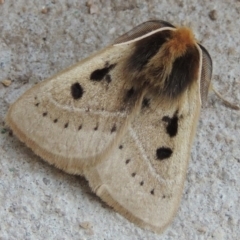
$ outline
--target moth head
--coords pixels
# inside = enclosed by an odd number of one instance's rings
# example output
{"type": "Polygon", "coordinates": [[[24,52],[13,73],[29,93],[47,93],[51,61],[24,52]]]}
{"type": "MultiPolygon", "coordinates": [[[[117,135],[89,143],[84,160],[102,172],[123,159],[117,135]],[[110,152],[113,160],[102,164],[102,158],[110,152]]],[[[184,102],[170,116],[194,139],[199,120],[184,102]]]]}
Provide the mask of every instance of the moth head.
{"type": "Polygon", "coordinates": [[[166,42],[165,47],[165,48],[169,50],[169,52],[170,56],[175,57],[175,58],[184,55],[189,47],[193,47],[195,45],[196,41],[192,32],[189,28],[184,27],[180,27],[175,30],[171,31],[171,35],[168,41],[166,42]]]}

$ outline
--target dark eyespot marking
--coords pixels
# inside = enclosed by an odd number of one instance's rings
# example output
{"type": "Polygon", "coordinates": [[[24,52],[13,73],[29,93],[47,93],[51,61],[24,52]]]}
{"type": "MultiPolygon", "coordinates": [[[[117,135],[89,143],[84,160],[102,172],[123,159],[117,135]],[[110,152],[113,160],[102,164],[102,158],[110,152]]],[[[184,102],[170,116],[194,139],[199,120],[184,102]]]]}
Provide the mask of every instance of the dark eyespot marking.
{"type": "Polygon", "coordinates": [[[77,82],[73,84],[72,83],[71,90],[71,94],[73,98],[73,99],[77,100],[81,98],[83,95],[84,91],[81,85],[77,82]]]}
{"type": "Polygon", "coordinates": [[[169,148],[165,147],[160,147],[162,148],[158,148],[156,151],[156,154],[157,160],[163,160],[170,157],[172,155],[173,151],[169,148]]]}
{"type": "Polygon", "coordinates": [[[57,117],[56,120],[55,118],[53,122],[55,123],[59,122],[58,121],[57,117]]]}
{"type": "Polygon", "coordinates": [[[115,123],[111,129],[111,133],[115,132],[117,128],[116,129],[116,125],[115,123]]]}
{"type": "Polygon", "coordinates": [[[81,124],[78,128],[78,130],[81,130],[82,129],[82,125],[81,124]]]}
{"type": "Polygon", "coordinates": [[[165,199],[166,197],[167,196],[163,195],[162,198],[165,199]]]}
{"type": "Polygon", "coordinates": [[[45,112],[41,115],[43,115],[43,117],[47,116],[47,114],[49,113],[45,112]]]}
{"type": "Polygon", "coordinates": [[[37,103],[34,105],[38,107],[40,103],[37,103]]]}
{"type": "Polygon", "coordinates": [[[92,72],[90,76],[90,80],[95,81],[99,81],[103,80],[106,75],[108,75],[108,74],[110,71],[111,70],[116,66],[116,64],[112,64],[110,65],[105,67],[101,69],[98,69],[92,72]]]}
{"type": "Polygon", "coordinates": [[[168,116],[164,116],[162,119],[162,121],[169,123],[170,120],[171,122],[171,118],[168,116]]]}
{"type": "Polygon", "coordinates": [[[135,91],[133,87],[132,88],[128,90],[126,96],[126,100],[130,99],[133,95],[135,91]]]}
{"type": "Polygon", "coordinates": [[[130,161],[130,159],[127,159],[125,162],[127,165],[130,161]]]}
{"type": "Polygon", "coordinates": [[[68,121],[66,124],[65,122],[64,128],[67,128],[69,124],[68,121]]]}
{"type": "Polygon", "coordinates": [[[153,196],[154,194],[154,190],[153,188],[150,192],[153,196]]]}
{"type": "Polygon", "coordinates": [[[108,84],[112,81],[111,76],[110,74],[107,74],[105,78],[108,84]]]}
{"type": "Polygon", "coordinates": [[[119,149],[122,149],[123,147],[123,145],[121,145],[120,144],[119,149]]]}
{"type": "Polygon", "coordinates": [[[150,105],[150,99],[146,98],[144,98],[142,104],[142,108],[148,108],[150,105]]]}
{"type": "Polygon", "coordinates": [[[136,173],[132,173],[131,176],[134,177],[136,176],[136,173]]]}
{"type": "Polygon", "coordinates": [[[144,181],[141,181],[140,184],[142,187],[144,185],[144,181]]]}
{"type": "Polygon", "coordinates": [[[98,122],[96,126],[94,129],[96,132],[98,129],[98,122]]]}
{"type": "Polygon", "coordinates": [[[179,117],[178,119],[177,110],[176,112],[172,118],[168,117],[169,116],[164,116],[162,119],[162,121],[167,122],[166,132],[167,132],[170,137],[175,137],[177,135],[178,129],[178,123],[179,117]]]}
{"type": "Polygon", "coordinates": [[[195,45],[191,47],[188,47],[186,53],[180,57],[176,58],[174,62],[173,63],[172,70],[171,72],[164,83],[164,90],[163,94],[168,97],[173,98],[174,98],[178,97],[181,93],[185,91],[187,87],[191,85],[198,77],[199,62],[199,58],[200,58],[198,50],[195,45]]]}
{"type": "Polygon", "coordinates": [[[153,56],[157,54],[161,47],[167,40],[170,36],[171,35],[171,31],[167,30],[165,30],[140,40],[136,42],[135,46],[135,50],[134,52],[129,59],[127,65],[130,71],[141,71],[144,67],[150,60],[153,56]]]}
{"type": "Polygon", "coordinates": [[[12,137],[13,135],[13,134],[12,130],[9,130],[9,136],[12,137]]]}

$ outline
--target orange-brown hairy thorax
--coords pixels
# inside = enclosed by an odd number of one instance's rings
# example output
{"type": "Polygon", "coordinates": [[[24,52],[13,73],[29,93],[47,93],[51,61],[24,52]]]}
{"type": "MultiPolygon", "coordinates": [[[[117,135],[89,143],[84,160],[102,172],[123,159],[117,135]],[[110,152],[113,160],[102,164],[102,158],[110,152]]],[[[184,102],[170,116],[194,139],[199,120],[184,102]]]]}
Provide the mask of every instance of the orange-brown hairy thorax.
{"type": "Polygon", "coordinates": [[[170,40],[166,42],[166,46],[165,47],[169,49],[169,54],[173,56],[172,57],[176,58],[181,56],[184,55],[189,47],[193,47],[194,46],[196,42],[194,36],[192,32],[189,28],[183,27],[181,27],[174,31],[172,31],[171,38],[170,40]]]}
{"type": "MultiPolygon", "coordinates": [[[[149,80],[154,87],[163,88],[163,90],[166,90],[164,86],[171,75],[174,74],[176,67],[178,67],[176,63],[178,59],[184,59],[186,54],[187,56],[190,52],[195,51],[198,55],[195,45],[195,41],[194,36],[190,29],[182,27],[175,30],[169,31],[169,37],[166,37],[165,42],[161,47],[156,55],[151,59],[149,61],[146,68],[147,75],[150,77],[152,76],[155,79],[149,80]]],[[[190,64],[192,63],[187,61],[189,60],[185,59],[186,64],[190,64]]],[[[178,68],[181,68],[180,63],[178,68]]],[[[188,71],[187,69],[182,71],[188,71]]],[[[181,78],[181,75],[178,76],[181,78]]],[[[170,96],[173,97],[175,96],[170,96]]]]}

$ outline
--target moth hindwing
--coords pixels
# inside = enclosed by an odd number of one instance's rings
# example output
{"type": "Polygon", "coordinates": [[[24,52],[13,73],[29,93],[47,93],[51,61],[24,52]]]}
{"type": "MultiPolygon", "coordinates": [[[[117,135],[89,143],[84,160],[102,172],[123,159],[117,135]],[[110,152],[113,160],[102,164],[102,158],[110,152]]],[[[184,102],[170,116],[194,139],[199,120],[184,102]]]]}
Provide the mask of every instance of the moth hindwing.
{"type": "Polygon", "coordinates": [[[205,102],[211,78],[212,64],[210,56],[205,48],[198,43],[189,29],[185,28],[176,28],[171,24],[164,21],[150,21],[140,25],[116,40],[114,44],[49,79],[42,82],[30,89],[11,106],[7,115],[7,122],[19,139],[24,142],[38,155],[51,164],[69,173],[84,175],[88,181],[93,191],[118,212],[141,227],[160,232],[171,222],[177,210],[181,196],[189,158],[190,150],[199,116],[201,103],[205,102]]]}

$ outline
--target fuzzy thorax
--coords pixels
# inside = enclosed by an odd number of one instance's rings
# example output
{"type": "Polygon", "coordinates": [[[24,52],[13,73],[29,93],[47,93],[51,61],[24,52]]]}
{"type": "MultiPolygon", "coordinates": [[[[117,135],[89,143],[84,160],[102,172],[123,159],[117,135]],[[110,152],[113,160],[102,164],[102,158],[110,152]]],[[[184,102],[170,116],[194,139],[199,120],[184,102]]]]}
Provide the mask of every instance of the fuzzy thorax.
{"type": "Polygon", "coordinates": [[[170,33],[168,38],[167,36],[164,43],[161,47],[156,55],[148,62],[146,70],[148,71],[148,76],[151,76],[150,84],[156,87],[164,88],[164,85],[166,81],[173,72],[174,71],[173,66],[176,60],[184,57],[188,51],[194,48],[195,42],[194,36],[190,29],[183,27],[171,32],[170,33]]]}
{"type": "Polygon", "coordinates": [[[199,53],[196,46],[196,41],[193,34],[190,29],[183,27],[172,30],[164,30],[137,42],[136,43],[134,52],[127,62],[126,78],[132,80],[133,85],[137,88],[147,87],[151,91],[156,92],[163,97],[172,98],[178,97],[190,84],[196,80],[199,64],[199,53]]]}
{"type": "Polygon", "coordinates": [[[174,31],[172,31],[171,38],[166,42],[166,46],[164,47],[168,48],[169,54],[174,58],[180,57],[181,56],[185,54],[188,48],[194,46],[196,41],[192,32],[189,28],[183,27],[181,27],[174,31]]]}

